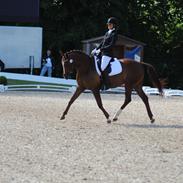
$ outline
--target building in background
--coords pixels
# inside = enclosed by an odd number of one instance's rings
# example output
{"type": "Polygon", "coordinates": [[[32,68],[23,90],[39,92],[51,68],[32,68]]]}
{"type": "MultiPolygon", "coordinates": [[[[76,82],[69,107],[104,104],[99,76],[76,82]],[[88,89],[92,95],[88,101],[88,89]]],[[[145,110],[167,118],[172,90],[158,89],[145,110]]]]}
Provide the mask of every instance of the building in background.
{"type": "Polygon", "coordinates": [[[33,74],[33,69],[40,69],[41,65],[42,51],[42,28],[40,27],[31,27],[11,26],[0,26],[0,38],[1,42],[0,47],[0,59],[4,64],[5,71],[6,70],[13,71],[28,71],[25,73],[29,73],[33,74]]]}
{"type": "MultiPolygon", "coordinates": [[[[118,38],[115,47],[113,51],[115,57],[120,59],[123,58],[131,58],[137,61],[142,61],[143,59],[143,54],[145,43],[132,39],[122,35],[118,35],[118,38]]],[[[86,54],[90,55],[91,51],[99,45],[103,39],[104,36],[100,36],[102,37],[98,37],[85,40],[82,41],[83,46],[83,50],[86,54]]]]}
{"type": "Polygon", "coordinates": [[[39,23],[39,0],[7,0],[5,1],[1,1],[0,8],[0,24],[2,21],[2,25],[8,25],[6,26],[0,26],[0,39],[1,43],[0,46],[0,50],[1,70],[9,71],[13,72],[17,72],[21,71],[22,73],[26,72],[27,73],[33,74],[33,69],[39,69],[41,65],[42,47],[42,28],[36,26],[32,27],[28,26],[11,26],[14,25],[19,25],[19,23],[39,23]]]}

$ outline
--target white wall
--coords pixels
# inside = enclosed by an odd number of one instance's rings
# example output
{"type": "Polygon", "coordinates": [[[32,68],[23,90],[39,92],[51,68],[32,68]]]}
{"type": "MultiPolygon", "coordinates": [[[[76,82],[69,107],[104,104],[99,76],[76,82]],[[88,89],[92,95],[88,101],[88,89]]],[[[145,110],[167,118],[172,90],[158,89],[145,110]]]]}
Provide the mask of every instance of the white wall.
{"type": "Polygon", "coordinates": [[[29,68],[29,56],[34,56],[34,68],[40,68],[41,64],[42,48],[42,28],[38,27],[27,27],[7,26],[0,26],[0,58],[5,64],[5,68],[29,68]]]}
{"type": "Polygon", "coordinates": [[[28,81],[41,82],[46,83],[59,84],[64,85],[77,86],[77,84],[76,80],[70,79],[67,80],[62,78],[58,78],[48,77],[40,76],[25,74],[17,74],[4,72],[0,72],[0,76],[3,76],[7,78],[8,79],[21,80],[28,81]]]}

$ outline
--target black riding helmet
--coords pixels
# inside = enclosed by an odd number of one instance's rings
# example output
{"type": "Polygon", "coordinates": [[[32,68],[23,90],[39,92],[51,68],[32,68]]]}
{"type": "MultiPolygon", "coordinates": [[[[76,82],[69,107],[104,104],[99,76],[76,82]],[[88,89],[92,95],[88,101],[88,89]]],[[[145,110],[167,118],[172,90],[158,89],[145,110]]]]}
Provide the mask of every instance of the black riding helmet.
{"type": "Polygon", "coordinates": [[[107,24],[114,24],[112,25],[117,26],[118,24],[118,22],[116,18],[115,17],[111,17],[107,20],[107,24]]]}

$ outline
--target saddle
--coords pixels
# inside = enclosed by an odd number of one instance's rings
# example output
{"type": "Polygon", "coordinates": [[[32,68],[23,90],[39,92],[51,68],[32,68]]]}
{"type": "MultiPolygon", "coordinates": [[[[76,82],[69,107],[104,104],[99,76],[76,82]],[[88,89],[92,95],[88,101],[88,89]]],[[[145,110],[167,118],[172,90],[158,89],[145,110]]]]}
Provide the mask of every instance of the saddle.
{"type": "MultiPolygon", "coordinates": [[[[115,58],[111,58],[111,59],[108,64],[105,70],[105,71],[109,77],[110,76],[116,75],[122,72],[122,66],[119,60],[115,58]]],[[[98,55],[94,57],[95,59],[95,61],[96,69],[99,75],[101,75],[102,71],[101,68],[101,64],[102,56],[100,55],[98,55]]]]}

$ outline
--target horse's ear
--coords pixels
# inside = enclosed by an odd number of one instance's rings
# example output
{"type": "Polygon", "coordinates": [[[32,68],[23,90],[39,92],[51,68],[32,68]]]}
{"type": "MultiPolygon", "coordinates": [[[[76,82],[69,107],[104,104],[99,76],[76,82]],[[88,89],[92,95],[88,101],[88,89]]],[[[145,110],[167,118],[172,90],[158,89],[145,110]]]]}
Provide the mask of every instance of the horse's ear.
{"type": "Polygon", "coordinates": [[[68,53],[65,53],[64,56],[67,60],[69,58],[68,53]]]}

